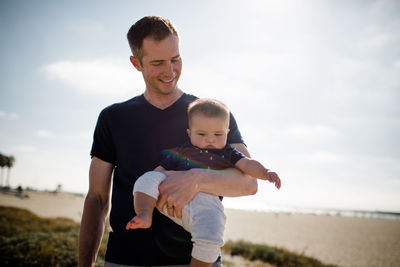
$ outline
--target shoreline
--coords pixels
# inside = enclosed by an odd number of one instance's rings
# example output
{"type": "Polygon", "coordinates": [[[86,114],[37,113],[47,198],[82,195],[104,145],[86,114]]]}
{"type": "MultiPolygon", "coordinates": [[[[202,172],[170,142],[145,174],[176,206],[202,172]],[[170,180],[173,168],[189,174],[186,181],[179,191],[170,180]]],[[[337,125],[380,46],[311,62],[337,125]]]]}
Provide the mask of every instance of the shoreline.
{"type": "Polygon", "coordinates": [[[225,209],[230,210],[235,210],[249,212],[274,213],[273,214],[311,215],[320,216],[343,217],[366,219],[381,219],[396,220],[400,220],[400,212],[384,211],[373,211],[363,210],[345,209],[311,208],[286,208],[264,209],[253,209],[237,208],[225,207],[225,209]]]}
{"type": "MultiPolygon", "coordinates": [[[[265,209],[251,208],[248,209],[244,208],[233,208],[228,205],[224,205],[226,210],[236,210],[246,212],[256,212],[277,214],[308,215],[323,216],[356,218],[363,219],[377,219],[400,220],[400,212],[387,210],[372,210],[350,209],[325,208],[319,207],[291,207],[293,206],[270,207],[265,209]]],[[[59,192],[47,190],[25,189],[23,194],[28,195],[48,194],[60,197],[61,198],[66,198],[70,199],[76,197],[76,199],[82,199],[82,204],[86,195],[82,193],[68,192],[63,191],[59,192]]],[[[0,187],[0,195],[6,195],[18,197],[17,191],[13,189],[7,189],[0,187]]],[[[22,199],[24,196],[18,196],[22,199]]],[[[17,202],[16,205],[20,205],[17,202]]],[[[76,221],[80,221],[80,218],[76,221]]]]}

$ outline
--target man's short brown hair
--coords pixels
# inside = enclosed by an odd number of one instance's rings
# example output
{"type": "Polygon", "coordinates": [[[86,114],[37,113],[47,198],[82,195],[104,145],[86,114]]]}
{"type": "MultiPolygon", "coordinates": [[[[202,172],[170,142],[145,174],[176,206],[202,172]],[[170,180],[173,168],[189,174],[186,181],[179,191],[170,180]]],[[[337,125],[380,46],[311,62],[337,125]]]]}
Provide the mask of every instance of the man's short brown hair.
{"type": "Polygon", "coordinates": [[[212,118],[219,117],[226,119],[229,125],[230,112],[229,109],[225,104],[218,100],[209,98],[200,98],[189,104],[187,112],[188,112],[188,114],[189,126],[190,126],[193,116],[199,114],[212,118]]]}
{"type": "Polygon", "coordinates": [[[170,20],[162,17],[156,16],[146,16],[141,19],[131,26],[127,34],[127,38],[133,55],[138,58],[141,59],[143,55],[142,50],[143,41],[146,37],[150,37],[156,41],[161,41],[173,34],[179,38],[178,33],[176,29],[170,20]]]}

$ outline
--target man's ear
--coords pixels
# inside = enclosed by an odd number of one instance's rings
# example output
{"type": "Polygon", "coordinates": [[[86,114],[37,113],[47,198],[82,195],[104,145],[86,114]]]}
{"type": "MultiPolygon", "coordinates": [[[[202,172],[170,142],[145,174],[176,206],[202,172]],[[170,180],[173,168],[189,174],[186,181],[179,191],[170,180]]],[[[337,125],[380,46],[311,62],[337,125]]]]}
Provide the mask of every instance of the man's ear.
{"type": "Polygon", "coordinates": [[[133,56],[130,56],[130,60],[132,64],[138,71],[142,71],[142,67],[140,61],[137,57],[133,56]]]}

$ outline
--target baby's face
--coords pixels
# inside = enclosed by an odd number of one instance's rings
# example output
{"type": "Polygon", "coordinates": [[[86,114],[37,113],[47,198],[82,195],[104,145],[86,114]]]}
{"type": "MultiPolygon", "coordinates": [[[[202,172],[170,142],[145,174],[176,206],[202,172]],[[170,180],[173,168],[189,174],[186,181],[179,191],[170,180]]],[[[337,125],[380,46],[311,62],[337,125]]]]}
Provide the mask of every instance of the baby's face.
{"type": "Polygon", "coordinates": [[[192,117],[191,122],[190,129],[187,130],[190,138],[191,143],[195,146],[204,149],[221,149],[225,147],[227,139],[227,135],[229,131],[229,122],[227,119],[220,117],[208,117],[201,114],[196,114],[192,117]]]}

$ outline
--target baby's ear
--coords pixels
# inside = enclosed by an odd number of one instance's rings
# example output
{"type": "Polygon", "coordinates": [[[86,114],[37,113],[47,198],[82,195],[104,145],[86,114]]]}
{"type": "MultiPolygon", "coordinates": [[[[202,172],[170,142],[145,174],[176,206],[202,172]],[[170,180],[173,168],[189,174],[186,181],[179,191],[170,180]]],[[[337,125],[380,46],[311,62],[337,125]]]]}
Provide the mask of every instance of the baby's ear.
{"type": "Polygon", "coordinates": [[[227,131],[227,135],[230,131],[230,130],[228,127],[227,131]]]}
{"type": "Polygon", "coordinates": [[[190,129],[187,129],[187,133],[190,137],[191,132],[190,129]]]}

